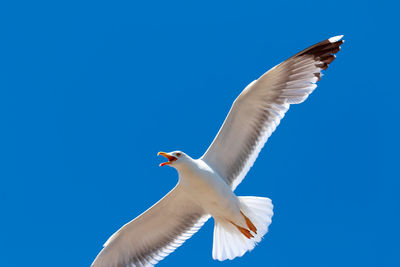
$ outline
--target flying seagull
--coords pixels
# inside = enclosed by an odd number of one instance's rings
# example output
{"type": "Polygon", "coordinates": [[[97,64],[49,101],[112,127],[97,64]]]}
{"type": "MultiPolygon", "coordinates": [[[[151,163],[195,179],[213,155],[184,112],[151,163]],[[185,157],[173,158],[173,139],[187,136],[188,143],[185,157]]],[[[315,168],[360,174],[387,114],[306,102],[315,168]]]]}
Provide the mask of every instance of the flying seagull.
{"type": "Polygon", "coordinates": [[[194,234],[212,216],[215,221],[212,254],[213,259],[224,260],[242,256],[246,252],[252,250],[267,232],[273,215],[273,206],[269,198],[236,196],[233,191],[243,179],[255,161],[260,151],[285,114],[291,104],[302,103],[315,88],[322,75],[321,71],[327,69],[329,64],[333,61],[343,42],[342,36],[335,36],[309,47],[269,70],[258,79],[250,83],[235,100],[221,128],[209,148],[201,158],[195,159],[180,151],[161,152],[157,154],[166,157],[168,161],[160,164],[161,167],[167,165],[176,169],[179,175],[179,182],[167,195],[146,211],[120,229],[110,237],[94,261],[91,267],[114,267],[153,266],[173,251],[194,234]]]}

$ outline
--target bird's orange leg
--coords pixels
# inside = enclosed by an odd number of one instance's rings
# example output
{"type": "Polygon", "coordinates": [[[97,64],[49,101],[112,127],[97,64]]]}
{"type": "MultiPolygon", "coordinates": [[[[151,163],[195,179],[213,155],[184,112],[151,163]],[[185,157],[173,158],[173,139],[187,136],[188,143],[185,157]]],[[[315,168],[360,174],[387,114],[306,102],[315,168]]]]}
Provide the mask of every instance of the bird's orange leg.
{"type": "Polygon", "coordinates": [[[244,217],[247,225],[250,230],[256,234],[257,234],[257,229],[248,217],[244,215],[242,211],[241,212],[242,216],[244,217]]]}
{"type": "Polygon", "coordinates": [[[231,221],[230,222],[235,226],[236,226],[239,231],[245,236],[249,239],[254,237],[249,230],[237,225],[231,221]]]}

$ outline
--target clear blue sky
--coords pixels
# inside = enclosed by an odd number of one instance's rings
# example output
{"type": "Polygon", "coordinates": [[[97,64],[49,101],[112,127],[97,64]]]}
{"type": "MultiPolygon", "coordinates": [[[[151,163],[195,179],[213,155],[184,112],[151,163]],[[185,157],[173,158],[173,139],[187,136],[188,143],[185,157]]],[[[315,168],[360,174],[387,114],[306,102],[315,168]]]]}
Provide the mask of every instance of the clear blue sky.
{"type": "Polygon", "coordinates": [[[269,233],[255,250],[238,259],[221,263],[211,260],[213,223],[211,219],[196,235],[163,261],[162,266],[217,266],[399,266],[400,237],[399,110],[400,89],[398,85],[399,54],[398,8],[381,1],[256,1],[200,1],[196,3],[163,1],[140,4],[129,1],[3,1],[0,5],[0,124],[0,205],[1,217],[0,266],[89,266],[108,237],[121,226],[142,212],[168,192],[178,180],[173,168],[158,168],[162,159],[155,157],[158,151],[182,150],[194,157],[200,157],[214,137],[235,98],[245,86],[271,67],[309,45],[338,34],[344,34],[346,42],[314,92],[306,102],[292,107],[261,153],[255,165],[237,191],[237,195],[269,196],[275,205],[275,214],[269,233]]]}

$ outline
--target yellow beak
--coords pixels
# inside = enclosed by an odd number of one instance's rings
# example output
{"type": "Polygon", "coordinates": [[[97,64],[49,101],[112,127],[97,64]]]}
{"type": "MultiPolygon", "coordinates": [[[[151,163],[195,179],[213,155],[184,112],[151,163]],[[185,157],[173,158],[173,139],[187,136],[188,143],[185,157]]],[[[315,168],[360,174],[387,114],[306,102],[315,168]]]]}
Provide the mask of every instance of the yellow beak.
{"type": "Polygon", "coordinates": [[[177,158],[165,152],[158,152],[157,156],[159,156],[160,155],[165,157],[169,160],[166,162],[164,162],[159,165],[159,166],[163,166],[172,164],[174,160],[175,162],[177,159],[177,158]]]}

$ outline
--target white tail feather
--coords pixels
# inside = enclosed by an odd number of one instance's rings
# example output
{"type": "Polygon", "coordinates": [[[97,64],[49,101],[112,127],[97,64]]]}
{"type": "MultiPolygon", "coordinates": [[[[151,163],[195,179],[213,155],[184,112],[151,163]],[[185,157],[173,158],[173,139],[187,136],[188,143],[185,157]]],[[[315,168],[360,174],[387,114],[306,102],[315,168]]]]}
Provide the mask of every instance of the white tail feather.
{"type": "Polygon", "coordinates": [[[222,261],[227,259],[231,260],[237,257],[241,257],[244,253],[253,249],[257,243],[261,241],[262,237],[268,232],[268,227],[271,223],[271,219],[273,215],[273,206],[271,201],[269,198],[257,197],[239,197],[242,212],[247,216],[257,229],[257,234],[253,233],[254,238],[249,239],[242,234],[233,224],[227,221],[215,221],[213,246],[212,257],[215,259],[222,261]]]}

